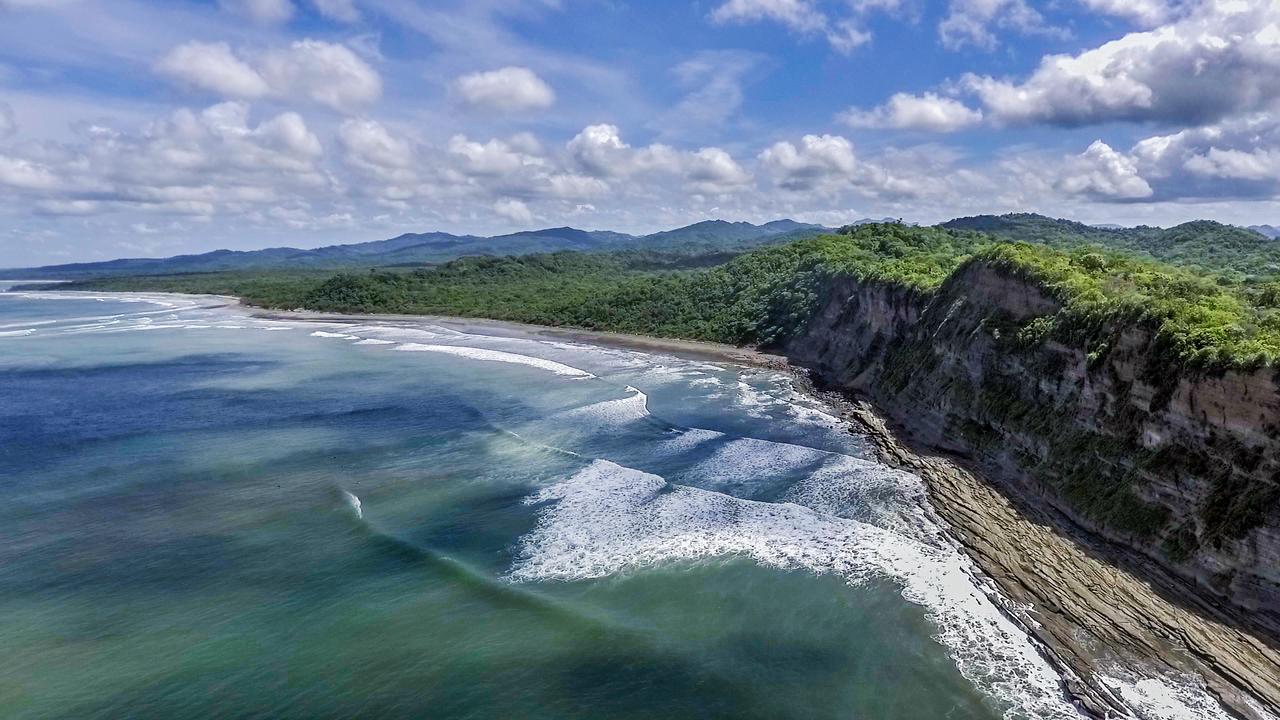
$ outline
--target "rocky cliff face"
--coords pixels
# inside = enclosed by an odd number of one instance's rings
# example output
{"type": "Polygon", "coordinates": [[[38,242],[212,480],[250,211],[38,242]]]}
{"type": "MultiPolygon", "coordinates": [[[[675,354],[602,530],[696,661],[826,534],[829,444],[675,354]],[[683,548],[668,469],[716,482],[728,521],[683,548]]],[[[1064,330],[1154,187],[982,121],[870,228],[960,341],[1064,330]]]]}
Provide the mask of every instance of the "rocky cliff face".
{"type": "Polygon", "coordinates": [[[1025,496],[1040,499],[1091,533],[1134,549],[1216,598],[1255,613],[1273,628],[1280,624],[1280,374],[1273,369],[1210,375],[1192,373],[1164,362],[1155,330],[1141,325],[1102,327],[1085,343],[1062,339],[1051,329],[1061,305],[1038,285],[980,263],[970,263],[935,292],[926,294],[876,283],[837,282],[804,333],[790,340],[783,349],[794,362],[811,368],[819,382],[869,395],[921,440],[972,458],[993,476],[1025,496]]]}

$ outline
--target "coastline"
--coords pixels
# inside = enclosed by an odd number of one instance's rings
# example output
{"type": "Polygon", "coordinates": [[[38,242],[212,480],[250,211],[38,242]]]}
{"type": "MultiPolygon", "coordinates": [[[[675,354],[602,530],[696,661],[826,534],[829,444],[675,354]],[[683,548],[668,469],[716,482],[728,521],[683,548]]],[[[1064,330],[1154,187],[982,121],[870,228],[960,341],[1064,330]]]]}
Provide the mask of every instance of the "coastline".
{"type": "Polygon", "coordinates": [[[1204,690],[1234,716],[1257,720],[1280,715],[1280,651],[1272,643],[1249,634],[1220,611],[1188,595],[1188,604],[1198,604],[1199,613],[1165,599],[1159,590],[1179,592],[1177,582],[1146,561],[1138,575],[1126,570],[1135,564],[1123,551],[1088,535],[1038,501],[971,469],[963,460],[912,442],[908,428],[892,427],[871,402],[813,384],[808,372],[779,355],[728,345],[452,316],[359,314],[264,310],[245,306],[258,318],[331,322],[427,323],[484,330],[501,335],[544,338],[651,352],[788,372],[803,390],[835,409],[851,426],[871,440],[883,462],[921,475],[928,489],[933,509],[955,540],[991,584],[1003,610],[1025,630],[1064,679],[1064,692],[1087,714],[1098,718],[1122,716],[1134,699],[1121,697],[1118,688],[1129,668],[1153,669],[1176,679],[1192,673],[1204,678],[1204,690]]]}

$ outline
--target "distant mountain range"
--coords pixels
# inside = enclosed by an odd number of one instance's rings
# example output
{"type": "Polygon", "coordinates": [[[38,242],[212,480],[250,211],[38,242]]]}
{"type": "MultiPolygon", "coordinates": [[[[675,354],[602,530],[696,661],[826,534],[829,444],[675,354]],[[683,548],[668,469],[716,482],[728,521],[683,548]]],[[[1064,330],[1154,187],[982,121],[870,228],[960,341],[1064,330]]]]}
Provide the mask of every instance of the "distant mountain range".
{"type": "MultiPolygon", "coordinates": [[[[735,253],[833,230],[827,227],[785,219],[761,224],[710,220],[675,229],[640,236],[608,231],[587,231],[566,226],[486,237],[438,232],[405,234],[385,240],[308,249],[282,247],[251,251],[216,250],[208,253],[161,258],[139,258],[5,270],[0,270],[0,279],[78,279],[113,276],[177,274],[241,270],[321,270],[342,268],[412,266],[440,263],[468,255],[517,255],[562,251],[597,252],[635,250],[705,254],[735,253]]],[[[1004,239],[1067,247],[1092,244],[1133,252],[1141,252],[1163,261],[1232,270],[1248,275],[1280,272],[1280,228],[1264,225],[1243,228],[1209,221],[1195,221],[1168,228],[1091,225],[1029,213],[964,217],[941,223],[939,227],[985,232],[1004,239]]],[[[901,222],[892,218],[858,220],[848,224],[854,226],[880,222],[901,222]]]]}
{"type": "Polygon", "coordinates": [[[580,251],[648,250],[694,252],[718,252],[741,251],[752,247],[831,230],[823,226],[784,219],[757,225],[745,222],[706,221],[668,231],[639,236],[607,231],[587,231],[569,227],[552,228],[488,237],[437,232],[405,234],[386,240],[308,249],[282,247],[250,251],[216,250],[208,253],[161,258],[137,258],[0,270],[0,279],[70,279],[125,275],[154,275],[256,269],[291,269],[295,270],[430,264],[448,261],[466,255],[516,255],[567,250],[580,251]]]}

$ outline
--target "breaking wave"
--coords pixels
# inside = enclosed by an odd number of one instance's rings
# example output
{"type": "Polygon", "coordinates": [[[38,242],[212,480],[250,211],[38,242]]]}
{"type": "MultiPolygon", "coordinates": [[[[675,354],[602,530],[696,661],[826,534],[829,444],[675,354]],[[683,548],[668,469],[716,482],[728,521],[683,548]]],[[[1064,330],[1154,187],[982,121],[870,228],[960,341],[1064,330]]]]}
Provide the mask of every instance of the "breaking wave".
{"type": "Polygon", "coordinates": [[[938,639],[945,645],[964,676],[995,697],[1009,703],[1011,715],[1041,718],[1079,718],[1078,714],[1063,695],[1059,679],[1020,630],[978,588],[968,561],[951,547],[937,548],[860,521],[830,516],[790,503],[761,503],[693,487],[668,484],[663,478],[599,459],[567,479],[528,497],[529,504],[549,503],[541,510],[536,528],[523,539],[509,577],[515,581],[588,579],[674,561],[741,555],[771,567],[838,575],[855,585],[876,577],[898,581],[906,599],[923,607],[938,628],[938,639]]]}

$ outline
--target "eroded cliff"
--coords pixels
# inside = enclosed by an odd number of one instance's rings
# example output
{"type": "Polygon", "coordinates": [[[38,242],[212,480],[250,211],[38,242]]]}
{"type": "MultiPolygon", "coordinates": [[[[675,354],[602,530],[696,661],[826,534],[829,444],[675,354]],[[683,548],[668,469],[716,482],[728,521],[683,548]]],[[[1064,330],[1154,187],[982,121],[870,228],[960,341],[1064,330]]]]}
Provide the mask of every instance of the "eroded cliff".
{"type": "Polygon", "coordinates": [[[1157,330],[1138,321],[1095,327],[1085,334],[1054,331],[1062,305],[1037,283],[984,262],[969,262],[935,291],[923,292],[877,282],[835,281],[805,331],[785,343],[784,352],[826,384],[868,395],[921,441],[970,457],[995,478],[1025,496],[1041,500],[1092,534],[1135,550],[1219,601],[1245,610],[1274,631],[1280,622],[1280,374],[1270,367],[1255,371],[1192,372],[1167,361],[1157,330]]]}

